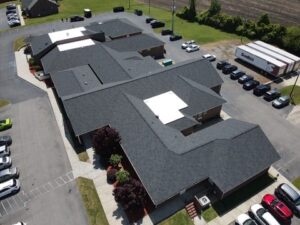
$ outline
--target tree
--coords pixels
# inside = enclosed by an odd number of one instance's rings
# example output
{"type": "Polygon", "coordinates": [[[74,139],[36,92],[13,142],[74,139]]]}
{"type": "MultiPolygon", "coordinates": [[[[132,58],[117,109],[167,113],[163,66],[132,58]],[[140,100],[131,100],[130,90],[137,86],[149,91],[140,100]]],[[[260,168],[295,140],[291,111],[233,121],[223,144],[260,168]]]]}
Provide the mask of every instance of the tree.
{"type": "Polygon", "coordinates": [[[95,150],[96,154],[100,155],[107,159],[114,153],[117,153],[119,148],[119,144],[121,140],[121,139],[118,132],[114,129],[107,126],[99,129],[95,131],[92,138],[93,146],[95,150]]]}
{"type": "Polygon", "coordinates": [[[221,11],[221,5],[219,1],[220,0],[211,0],[211,4],[209,10],[208,8],[209,16],[212,16],[220,13],[221,11]]]}
{"type": "Polygon", "coordinates": [[[189,15],[188,13],[189,18],[187,19],[192,20],[193,20],[195,19],[197,14],[196,9],[196,0],[190,0],[189,15]]]}
{"type": "Polygon", "coordinates": [[[121,170],[117,172],[116,175],[116,180],[117,180],[119,184],[124,184],[129,181],[130,175],[128,171],[125,170],[121,170]]]}
{"type": "Polygon", "coordinates": [[[258,26],[267,25],[271,24],[270,23],[270,21],[267,13],[262,15],[261,16],[257,22],[258,26]]]}
{"type": "Polygon", "coordinates": [[[296,26],[292,26],[288,28],[286,33],[283,38],[283,47],[295,54],[299,56],[300,56],[300,27],[296,26]]]}
{"type": "Polygon", "coordinates": [[[116,202],[120,203],[123,206],[125,210],[133,211],[141,208],[143,205],[144,198],[146,197],[146,192],[141,182],[135,179],[131,178],[130,181],[125,184],[121,186],[116,187],[113,192],[116,202]]]}

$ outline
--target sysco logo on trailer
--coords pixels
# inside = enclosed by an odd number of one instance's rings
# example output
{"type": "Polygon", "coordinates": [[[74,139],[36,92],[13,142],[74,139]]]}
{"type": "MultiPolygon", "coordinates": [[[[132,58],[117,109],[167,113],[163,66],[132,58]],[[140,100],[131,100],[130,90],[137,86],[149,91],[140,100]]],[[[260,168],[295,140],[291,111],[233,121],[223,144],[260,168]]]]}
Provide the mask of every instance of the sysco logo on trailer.
{"type": "Polygon", "coordinates": [[[243,53],[241,53],[242,56],[252,61],[254,61],[254,58],[250,57],[252,56],[246,55],[243,53]]]}

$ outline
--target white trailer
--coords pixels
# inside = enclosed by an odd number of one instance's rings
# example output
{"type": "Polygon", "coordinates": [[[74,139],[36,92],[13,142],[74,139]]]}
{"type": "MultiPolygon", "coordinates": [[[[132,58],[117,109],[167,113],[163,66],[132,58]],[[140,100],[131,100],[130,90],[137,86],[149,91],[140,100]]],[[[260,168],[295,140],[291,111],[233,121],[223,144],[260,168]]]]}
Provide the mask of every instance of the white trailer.
{"type": "Polygon", "coordinates": [[[289,73],[289,72],[293,71],[294,65],[295,65],[295,61],[280,54],[272,51],[268,49],[258,45],[254,43],[248,43],[247,46],[260,52],[267,55],[272,57],[282,62],[287,64],[287,65],[285,73],[289,73]]]}
{"type": "Polygon", "coordinates": [[[293,71],[298,71],[296,70],[300,69],[300,57],[297,56],[290,53],[286,51],[281,49],[274,46],[261,41],[255,41],[254,43],[258,45],[268,49],[272,51],[280,54],[295,61],[295,63],[293,71]]]}
{"type": "Polygon", "coordinates": [[[247,46],[243,45],[236,47],[235,54],[235,56],[240,59],[264,71],[271,75],[275,76],[279,76],[283,74],[284,74],[285,70],[286,70],[287,64],[284,63],[275,59],[274,58],[262,53],[247,46]]]}

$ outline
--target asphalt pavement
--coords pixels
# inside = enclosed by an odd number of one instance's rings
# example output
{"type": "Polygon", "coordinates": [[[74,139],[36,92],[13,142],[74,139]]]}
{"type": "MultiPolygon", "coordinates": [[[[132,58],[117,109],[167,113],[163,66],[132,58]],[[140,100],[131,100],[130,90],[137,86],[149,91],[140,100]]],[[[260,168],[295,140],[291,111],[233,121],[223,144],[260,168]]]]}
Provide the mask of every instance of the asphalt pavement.
{"type": "Polygon", "coordinates": [[[8,25],[7,21],[6,12],[6,8],[2,8],[4,9],[0,9],[0,30],[5,30],[10,28],[8,25]]]}

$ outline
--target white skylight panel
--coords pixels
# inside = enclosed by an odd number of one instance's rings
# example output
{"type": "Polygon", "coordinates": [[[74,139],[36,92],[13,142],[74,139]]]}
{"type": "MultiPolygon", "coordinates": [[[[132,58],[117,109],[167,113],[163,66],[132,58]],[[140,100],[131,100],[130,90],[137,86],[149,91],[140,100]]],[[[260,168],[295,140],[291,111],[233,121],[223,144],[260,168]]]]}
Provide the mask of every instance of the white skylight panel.
{"type": "Polygon", "coordinates": [[[87,39],[85,40],[77,41],[65,44],[58,45],[59,52],[60,51],[65,51],[73,49],[85,47],[93,45],[95,45],[94,41],[91,40],[91,39],[87,39]]]}
{"type": "Polygon", "coordinates": [[[49,36],[52,42],[53,43],[63,40],[73,38],[84,36],[85,35],[81,32],[87,30],[83,27],[79,27],[79,28],[68,29],[66,30],[60,31],[49,33],[49,36]]]}

